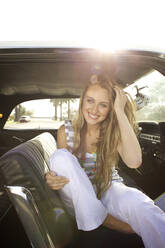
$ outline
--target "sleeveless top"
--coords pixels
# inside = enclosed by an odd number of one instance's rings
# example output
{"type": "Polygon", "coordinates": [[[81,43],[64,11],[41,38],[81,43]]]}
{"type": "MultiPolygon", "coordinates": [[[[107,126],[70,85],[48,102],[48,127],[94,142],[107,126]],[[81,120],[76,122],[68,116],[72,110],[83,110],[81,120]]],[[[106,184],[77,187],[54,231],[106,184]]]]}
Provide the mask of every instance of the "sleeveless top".
{"type": "MultiPolygon", "coordinates": [[[[81,166],[84,170],[92,183],[93,183],[95,177],[96,171],[96,152],[90,153],[86,152],[85,157],[85,161],[82,162],[78,157],[78,159],[81,166]]],[[[65,129],[67,145],[69,146],[70,150],[71,151],[72,151],[73,145],[74,132],[72,124],[70,120],[65,120],[64,126],[65,124],[65,129]]],[[[123,180],[119,175],[117,170],[116,170],[114,166],[112,169],[112,181],[114,181],[114,180],[119,182],[123,182],[123,180]]]]}

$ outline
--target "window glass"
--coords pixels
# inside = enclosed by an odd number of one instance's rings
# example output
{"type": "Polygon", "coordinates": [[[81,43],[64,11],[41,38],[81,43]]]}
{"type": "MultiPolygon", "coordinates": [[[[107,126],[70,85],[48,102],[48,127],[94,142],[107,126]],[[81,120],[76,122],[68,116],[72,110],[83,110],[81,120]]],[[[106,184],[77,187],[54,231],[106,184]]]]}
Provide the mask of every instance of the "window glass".
{"type": "Polygon", "coordinates": [[[162,74],[155,70],[138,80],[133,84],[125,89],[126,91],[130,93],[134,99],[137,92],[136,87],[137,85],[138,89],[142,88],[139,92],[149,97],[149,103],[141,109],[136,112],[137,121],[165,121],[165,78],[162,74]]]}
{"type": "MultiPolygon", "coordinates": [[[[70,98],[64,99],[43,99],[24,102],[18,105],[14,108],[7,121],[4,128],[7,129],[58,129],[65,119],[74,119],[78,109],[79,103],[79,98],[70,98]]],[[[134,99],[137,92],[136,88],[140,89],[139,92],[149,97],[149,103],[141,109],[136,112],[137,121],[165,121],[165,102],[164,98],[165,94],[165,78],[162,74],[155,70],[138,80],[130,86],[124,89],[129,92],[134,99]]]]}
{"type": "Polygon", "coordinates": [[[64,99],[48,99],[36,100],[24,102],[16,106],[11,113],[6,123],[4,128],[7,129],[58,129],[62,124],[65,119],[70,119],[72,120],[75,116],[77,112],[79,103],[79,99],[77,98],[66,98],[64,99]]]}

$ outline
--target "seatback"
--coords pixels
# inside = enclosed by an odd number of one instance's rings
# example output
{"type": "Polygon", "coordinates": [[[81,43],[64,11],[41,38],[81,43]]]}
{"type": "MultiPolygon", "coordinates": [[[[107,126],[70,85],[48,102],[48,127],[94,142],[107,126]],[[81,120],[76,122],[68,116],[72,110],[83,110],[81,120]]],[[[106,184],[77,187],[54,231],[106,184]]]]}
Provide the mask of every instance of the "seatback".
{"type": "Polygon", "coordinates": [[[75,227],[75,223],[68,214],[57,192],[50,189],[45,182],[44,176],[49,169],[49,159],[50,157],[56,149],[56,142],[53,136],[49,133],[44,133],[16,147],[9,151],[0,158],[0,171],[8,194],[23,224],[28,237],[33,247],[39,248],[50,247],[55,247],[62,243],[68,243],[74,237],[75,227]]]}

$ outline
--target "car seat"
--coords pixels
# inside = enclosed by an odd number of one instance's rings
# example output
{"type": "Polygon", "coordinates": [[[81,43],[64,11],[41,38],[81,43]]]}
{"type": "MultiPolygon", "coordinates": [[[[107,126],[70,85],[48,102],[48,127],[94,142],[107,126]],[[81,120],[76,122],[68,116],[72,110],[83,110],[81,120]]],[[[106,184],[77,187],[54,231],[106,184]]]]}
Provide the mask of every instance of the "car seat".
{"type": "Polygon", "coordinates": [[[53,136],[50,133],[46,132],[10,150],[0,158],[0,170],[7,193],[19,216],[32,246],[36,248],[57,247],[62,247],[71,242],[74,237],[76,228],[75,222],[68,214],[56,191],[51,190],[47,185],[44,178],[45,174],[49,169],[49,158],[56,149],[56,142],[53,136]]]}

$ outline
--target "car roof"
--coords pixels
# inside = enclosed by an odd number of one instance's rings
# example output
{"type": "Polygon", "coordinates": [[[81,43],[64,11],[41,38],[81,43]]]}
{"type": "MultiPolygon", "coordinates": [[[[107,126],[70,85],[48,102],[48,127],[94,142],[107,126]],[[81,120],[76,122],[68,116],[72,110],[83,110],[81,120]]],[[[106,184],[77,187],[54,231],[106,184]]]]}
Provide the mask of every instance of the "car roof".
{"type": "Polygon", "coordinates": [[[3,126],[8,116],[14,107],[23,101],[49,97],[75,97],[80,96],[82,89],[89,79],[92,74],[97,70],[103,71],[110,75],[115,74],[116,80],[123,88],[131,84],[154,69],[156,69],[165,75],[165,54],[161,52],[138,50],[119,50],[114,53],[105,53],[93,48],[65,47],[20,47],[11,48],[5,47],[0,49],[0,110],[4,117],[0,125],[3,126]],[[9,103],[4,107],[4,102],[9,103]]]}

